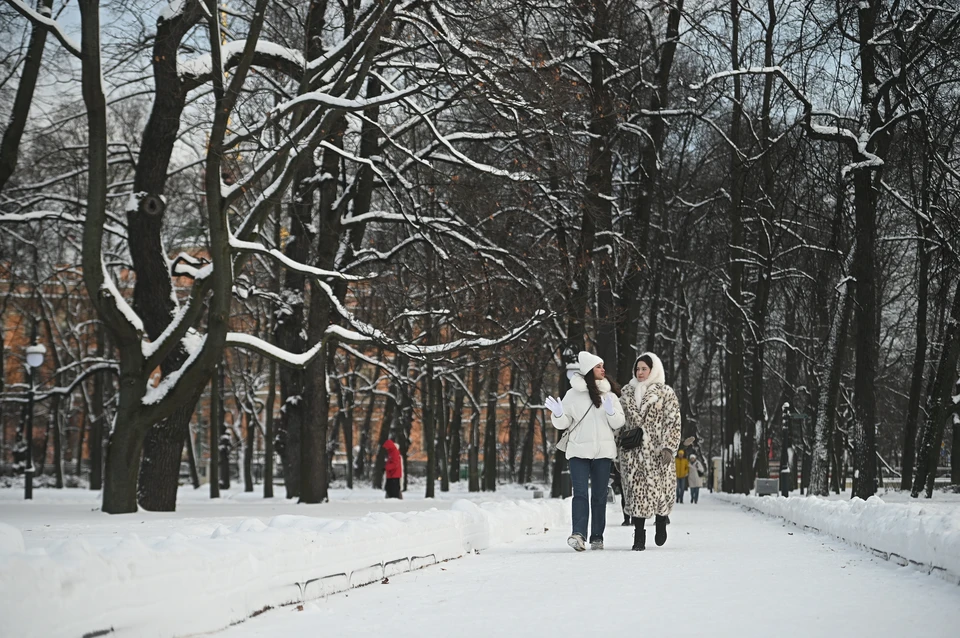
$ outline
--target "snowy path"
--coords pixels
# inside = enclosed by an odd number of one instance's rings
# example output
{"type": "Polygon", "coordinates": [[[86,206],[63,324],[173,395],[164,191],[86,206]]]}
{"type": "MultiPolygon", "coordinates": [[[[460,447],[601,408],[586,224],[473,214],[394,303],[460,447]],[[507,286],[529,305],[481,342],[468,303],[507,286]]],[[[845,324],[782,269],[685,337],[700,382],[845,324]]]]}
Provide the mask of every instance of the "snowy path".
{"type": "Polygon", "coordinates": [[[752,636],[803,637],[827,635],[876,637],[913,635],[919,630],[925,638],[956,638],[960,633],[960,587],[911,568],[898,567],[851,546],[715,500],[706,494],[699,505],[682,504],[674,510],[668,543],[659,549],[652,543],[653,529],[648,527],[648,549],[640,554],[629,551],[633,530],[619,526],[619,508],[609,507],[605,551],[576,554],[564,544],[568,530],[555,530],[443,564],[391,577],[388,584],[374,584],[307,603],[302,612],[292,607],[278,608],[215,635],[221,638],[334,635],[366,635],[377,631],[394,638],[431,636],[455,628],[457,637],[623,635],[624,629],[657,636],[685,634],[716,638],[752,636]]]}

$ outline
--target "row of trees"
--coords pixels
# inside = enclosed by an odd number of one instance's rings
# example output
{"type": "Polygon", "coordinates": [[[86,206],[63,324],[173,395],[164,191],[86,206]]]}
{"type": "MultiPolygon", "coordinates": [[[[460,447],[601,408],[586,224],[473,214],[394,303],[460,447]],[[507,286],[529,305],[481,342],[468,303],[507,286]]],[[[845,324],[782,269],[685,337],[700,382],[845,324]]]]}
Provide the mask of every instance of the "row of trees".
{"type": "MultiPolygon", "coordinates": [[[[540,400],[564,385],[566,357],[585,347],[598,351],[611,375],[625,383],[638,352],[658,351],[680,396],[686,433],[723,460],[723,489],[747,492],[756,476],[768,476],[774,447],[782,451],[781,473],[798,457],[811,493],[842,487],[850,463],[856,496],[874,494],[883,465],[900,473],[902,487],[930,494],[950,413],[958,359],[958,77],[960,13],[949,3],[806,0],[497,2],[176,0],[163,7],[143,0],[4,2],[0,106],[6,126],[0,155],[0,217],[7,285],[4,316],[38,316],[56,353],[40,395],[44,402],[64,401],[91,423],[110,422],[102,509],[111,513],[174,508],[181,459],[201,393],[224,365],[232,371],[233,404],[263,435],[269,464],[277,451],[287,495],[311,503],[327,498],[331,440],[363,453],[394,430],[405,454],[416,439],[427,461],[428,491],[466,454],[472,488],[495,488],[500,437],[515,479],[552,454],[540,400]]],[[[5,366],[4,406],[25,400],[13,366],[5,366]]],[[[552,458],[555,492],[565,460],[552,458]]],[[[209,408],[222,424],[218,391],[209,408]]]]}

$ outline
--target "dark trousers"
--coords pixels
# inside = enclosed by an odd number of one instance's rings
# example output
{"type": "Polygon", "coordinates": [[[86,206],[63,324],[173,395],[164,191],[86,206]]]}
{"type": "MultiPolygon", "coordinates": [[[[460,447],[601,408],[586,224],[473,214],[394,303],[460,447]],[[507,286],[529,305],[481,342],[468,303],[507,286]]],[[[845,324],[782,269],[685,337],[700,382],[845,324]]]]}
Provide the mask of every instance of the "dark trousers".
{"type": "Polygon", "coordinates": [[[402,499],[401,484],[401,478],[387,478],[385,487],[386,491],[386,498],[391,498],[402,499]]]}
{"type": "Polygon", "coordinates": [[[574,534],[579,534],[586,539],[588,520],[590,524],[589,541],[602,540],[605,527],[606,499],[612,459],[607,458],[593,459],[571,458],[569,462],[570,474],[573,493],[572,506],[572,525],[574,534]],[[588,481],[590,486],[588,497],[588,481]]]}

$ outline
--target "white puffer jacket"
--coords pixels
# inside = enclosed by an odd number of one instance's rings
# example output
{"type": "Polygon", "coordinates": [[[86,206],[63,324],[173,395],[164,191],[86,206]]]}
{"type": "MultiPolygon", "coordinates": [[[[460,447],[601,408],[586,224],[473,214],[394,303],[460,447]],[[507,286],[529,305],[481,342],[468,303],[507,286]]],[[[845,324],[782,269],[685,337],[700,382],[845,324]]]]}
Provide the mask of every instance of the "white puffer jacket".
{"type": "MultiPolygon", "coordinates": [[[[595,407],[590,398],[585,379],[576,373],[571,380],[571,387],[562,400],[564,414],[560,417],[551,416],[553,425],[560,431],[576,426],[575,430],[571,432],[567,446],[566,457],[590,459],[605,458],[616,458],[617,450],[613,432],[623,426],[625,419],[624,412],[617,396],[611,393],[615,413],[610,417],[602,407],[595,407]]],[[[602,397],[610,393],[610,384],[605,378],[596,383],[602,397]]]]}

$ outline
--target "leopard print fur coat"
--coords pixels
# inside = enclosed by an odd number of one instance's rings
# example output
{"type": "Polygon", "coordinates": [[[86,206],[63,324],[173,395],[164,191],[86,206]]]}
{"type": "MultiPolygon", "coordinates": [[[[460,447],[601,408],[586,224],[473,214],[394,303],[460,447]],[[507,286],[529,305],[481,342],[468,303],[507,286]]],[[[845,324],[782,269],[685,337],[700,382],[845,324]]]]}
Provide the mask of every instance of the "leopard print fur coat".
{"type": "Polygon", "coordinates": [[[652,518],[657,515],[666,516],[671,513],[676,493],[676,472],[673,457],[680,443],[681,431],[681,419],[679,402],[674,391],[662,381],[662,365],[657,358],[649,382],[640,383],[635,379],[624,389],[622,402],[626,419],[625,425],[617,435],[641,426],[644,431],[643,445],[631,450],[618,449],[618,461],[624,493],[624,514],[638,518],[652,518]],[[662,449],[668,449],[672,453],[669,461],[665,463],[662,457],[662,449]],[[660,374],[656,374],[658,365],[660,374]]]}

